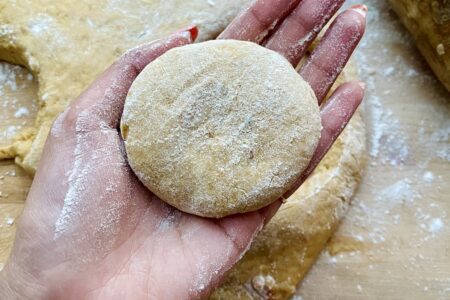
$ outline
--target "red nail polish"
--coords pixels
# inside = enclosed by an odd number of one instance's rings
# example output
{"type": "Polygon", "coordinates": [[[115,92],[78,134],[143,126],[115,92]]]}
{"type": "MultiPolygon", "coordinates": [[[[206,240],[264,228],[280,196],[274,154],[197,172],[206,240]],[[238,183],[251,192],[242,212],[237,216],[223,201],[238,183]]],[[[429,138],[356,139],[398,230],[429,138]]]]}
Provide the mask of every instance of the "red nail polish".
{"type": "Polygon", "coordinates": [[[192,39],[195,40],[198,36],[199,31],[197,26],[196,25],[192,25],[192,26],[188,28],[188,30],[191,34],[192,39]]]}
{"type": "Polygon", "coordinates": [[[186,28],[181,29],[175,32],[176,33],[189,32],[192,40],[194,41],[198,36],[199,31],[196,25],[192,25],[186,28]]]}

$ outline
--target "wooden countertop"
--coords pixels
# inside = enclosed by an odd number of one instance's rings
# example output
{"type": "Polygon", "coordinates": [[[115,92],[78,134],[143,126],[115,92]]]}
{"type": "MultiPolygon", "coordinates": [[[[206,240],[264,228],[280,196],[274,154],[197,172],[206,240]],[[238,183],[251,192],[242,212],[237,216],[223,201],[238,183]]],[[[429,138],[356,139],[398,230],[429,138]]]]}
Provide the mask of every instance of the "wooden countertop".
{"type": "MultiPolygon", "coordinates": [[[[383,0],[366,0],[370,10],[368,33],[357,55],[361,76],[369,84],[365,104],[365,117],[368,129],[369,161],[364,179],[347,217],[328,247],[299,288],[299,298],[308,299],[450,299],[450,95],[439,84],[415,48],[407,34],[383,0]]],[[[32,125],[36,110],[35,99],[37,85],[23,69],[0,63],[0,144],[5,144],[15,130],[32,125]]],[[[0,267],[7,259],[15,231],[15,227],[31,182],[30,178],[11,161],[0,161],[0,267]]],[[[358,2],[351,0],[349,4],[358,2]]]]}

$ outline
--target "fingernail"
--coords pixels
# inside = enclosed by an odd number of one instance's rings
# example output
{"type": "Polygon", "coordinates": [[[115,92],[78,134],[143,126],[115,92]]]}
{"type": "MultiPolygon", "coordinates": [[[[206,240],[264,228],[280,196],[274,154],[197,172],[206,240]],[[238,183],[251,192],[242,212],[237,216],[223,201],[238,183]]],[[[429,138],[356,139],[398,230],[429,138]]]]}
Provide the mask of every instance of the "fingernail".
{"type": "Polygon", "coordinates": [[[364,82],[360,81],[359,80],[358,84],[364,91],[366,87],[366,84],[364,82]]]}
{"type": "Polygon", "coordinates": [[[366,17],[368,11],[368,7],[365,5],[364,5],[358,4],[360,5],[355,5],[351,7],[351,9],[359,13],[360,14],[364,17],[366,17]]]}
{"type": "Polygon", "coordinates": [[[175,32],[176,33],[181,33],[188,32],[192,41],[195,41],[198,36],[199,31],[196,25],[192,25],[188,27],[187,28],[181,29],[175,32]]]}

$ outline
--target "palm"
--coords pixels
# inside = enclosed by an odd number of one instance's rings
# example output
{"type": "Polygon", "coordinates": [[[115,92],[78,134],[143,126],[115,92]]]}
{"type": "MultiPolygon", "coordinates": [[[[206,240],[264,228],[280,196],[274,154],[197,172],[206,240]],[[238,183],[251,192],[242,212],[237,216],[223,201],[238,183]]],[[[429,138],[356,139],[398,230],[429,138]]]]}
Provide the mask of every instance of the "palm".
{"type": "MultiPolygon", "coordinates": [[[[127,165],[118,145],[122,142],[116,130],[92,130],[87,137],[64,139],[70,127],[52,131],[42,164],[51,159],[45,177],[38,174],[34,179],[40,190],[33,189],[30,194],[29,204],[24,213],[25,220],[18,234],[13,256],[26,257],[32,253],[27,264],[44,271],[47,282],[54,286],[64,286],[51,292],[55,295],[71,295],[76,299],[100,295],[108,299],[114,296],[133,299],[153,292],[163,298],[184,298],[206,292],[212,281],[208,274],[214,274],[214,280],[234,263],[250,242],[249,238],[264,218],[264,214],[254,213],[217,220],[201,218],[178,211],[161,201],[142,186],[127,165]],[[68,199],[67,190],[48,184],[73,173],[72,164],[78,160],[81,169],[75,170],[95,179],[95,184],[87,185],[75,192],[79,201],[64,204],[60,199],[68,199]],[[91,148],[90,141],[95,142],[96,147],[85,153],[82,158],[74,157],[72,148],[81,147],[91,148]],[[41,193],[53,196],[39,198],[41,193]],[[173,285],[178,287],[174,294],[173,285]],[[34,197],[45,200],[35,201],[34,197]],[[60,270],[65,271],[62,277],[60,270]]],[[[70,184],[75,187],[81,183],[74,179],[70,184]]]]}
{"type": "MultiPolygon", "coordinates": [[[[147,64],[170,48],[191,42],[191,37],[184,32],[176,34],[166,40],[142,47],[126,55],[109,69],[57,119],[47,141],[41,162],[28,198],[12,254],[6,272],[26,278],[29,282],[20,288],[25,296],[29,288],[45,297],[83,298],[92,297],[129,299],[145,298],[180,299],[206,295],[245,251],[253,237],[279,206],[278,202],[259,211],[216,220],[201,218],[178,211],[164,203],[142,186],[127,164],[120,135],[117,129],[126,94],[135,77],[147,64]]],[[[277,31],[265,38],[264,45],[280,52],[295,64],[302,58],[310,41],[294,49],[291,45],[310,33],[290,30],[293,17],[306,16],[301,7],[316,3],[323,11],[309,20],[312,25],[325,23],[324,15],[332,16],[343,1],[320,1],[327,4],[318,4],[316,0],[303,0],[295,10],[282,9],[294,0],[275,1],[282,8],[266,10],[265,23],[254,16],[263,13],[264,1],[256,1],[250,9],[236,19],[220,37],[225,38],[256,40],[272,23],[269,18],[279,19],[281,15],[288,15],[277,31]],[[244,32],[236,28],[249,28],[244,32]],[[281,46],[281,40],[289,43],[281,46]]],[[[321,102],[364,31],[364,17],[354,11],[347,11],[330,30],[330,38],[325,37],[316,51],[316,59],[310,59],[302,69],[301,74],[310,84],[321,102]],[[351,44],[334,58],[341,66],[320,57],[327,47],[336,47],[351,40],[351,44]],[[352,34],[359,38],[350,39],[352,34]]],[[[329,102],[322,106],[322,121],[324,128],[319,146],[309,168],[293,189],[297,188],[322,158],[361,100],[362,90],[359,85],[349,83],[336,91],[329,102]],[[340,108],[338,115],[334,112],[336,107],[340,108]]]]}

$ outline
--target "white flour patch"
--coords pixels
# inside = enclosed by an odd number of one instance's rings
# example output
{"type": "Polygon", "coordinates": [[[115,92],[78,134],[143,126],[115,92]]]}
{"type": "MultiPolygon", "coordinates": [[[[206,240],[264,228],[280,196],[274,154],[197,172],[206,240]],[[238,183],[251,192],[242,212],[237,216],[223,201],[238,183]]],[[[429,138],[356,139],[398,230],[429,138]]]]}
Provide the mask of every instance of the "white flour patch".
{"type": "Polygon", "coordinates": [[[16,91],[17,89],[17,78],[22,68],[18,66],[9,64],[7,63],[0,63],[0,97],[4,92],[4,88],[7,88],[12,91],[16,91]]]}
{"type": "Polygon", "coordinates": [[[11,25],[7,24],[1,24],[0,27],[0,37],[7,36],[13,36],[11,35],[15,32],[14,31],[11,25]]]}
{"type": "Polygon", "coordinates": [[[447,116],[450,108],[447,108],[447,110],[441,111],[436,111],[435,118],[435,122],[439,122],[439,128],[438,126],[431,132],[425,129],[425,123],[429,120],[425,121],[421,121],[421,126],[418,132],[419,139],[429,154],[430,152],[430,159],[433,157],[437,157],[441,159],[446,162],[450,162],[450,121],[447,116]]]}
{"type": "Polygon", "coordinates": [[[411,185],[412,181],[409,179],[403,179],[381,190],[378,199],[385,201],[386,209],[392,206],[398,205],[407,202],[411,202],[418,198],[419,194],[415,191],[411,185]]]}
{"type": "Polygon", "coordinates": [[[427,228],[430,233],[433,234],[439,233],[444,227],[444,222],[439,218],[434,218],[428,223],[428,227],[427,228]]]}
{"type": "Polygon", "coordinates": [[[64,200],[64,204],[60,215],[55,224],[55,231],[54,238],[56,239],[62,236],[65,232],[69,230],[71,221],[75,216],[81,212],[78,206],[78,200],[83,198],[83,192],[90,181],[89,175],[90,171],[90,164],[83,164],[83,156],[90,151],[87,143],[83,135],[77,135],[76,140],[76,145],[73,153],[74,159],[73,167],[68,179],[69,187],[64,200]]]}
{"type": "Polygon", "coordinates": [[[383,164],[398,165],[404,163],[409,153],[409,148],[402,134],[398,132],[399,121],[394,117],[392,111],[384,109],[378,96],[374,95],[373,96],[369,96],[367,100],[370,104],[372,106],[370,112],[374,125],[372,134],[370,137],[370,148],[369,153],[372,157],[379,158],[383,164]]]}
{"type": "Polygon", "coordinates": [[[31,32],[35,35],[39,36],[49,31],[51,26],[53,22],[53,18],[48,15],[44,15],[40,14],[34,19],[30,20],[29,24],[28,22],[29,27],[28,27],[31,32]]]}
{"type": "Polygon", "coordinates": [[[15,136],[20,128],[19,126],[14,126],[12,125],[7,127],[6,131],[3,132],[5,137],[8,139],[10,139],[15,136]]]}
{"type": "MultiPolygon", "coordinates": [[[[71,230],[71,223],[77,223],[86,212],[86,206],[83,202],[95,195],[94,186],[91,180],[98,180],[99,173],[98,170],[102,167],[110,169],[111,175],[111,179],[106,183],[100,183],[104,188],[103,194],[99,194],[99,200],[96,199],[91,201],[102,201],[103,198],[115,193],[118,183],[114,180],[119,180],[120,176],[113,175],[121,172],[120,167],[123,161],[113,161],[118,158],[114,155],[114,151],[119,151],[116,141],[110,133],[106,124],[100,126],[106,130],[95,131],[91,131],[91,124],[103,124],[104,111],[97,114],[89,111],[84,111],[80,113],[76,123],[75,146],[73,153],[73,164],[68,176],[68,188],[64,200],[64,204],[60,215],[55,224],[55,231],[54,238],[56,239],[60,237],[71,230]],[[95,117],[99,119],[95,122],[91,119],[95,117]]],[[[110,216],[102,221],[113,225],[117,223],[119,218],[120,214],[114,207],[110,207],[110,216]]],[[[58,118],[57,125],[53,133],[58,136],[62,129],[63,118],[58,118]]],[[[118,226],[109,226],[110,231],[111,229],[118,226]]],[[[99,105],[100,109],[104,108],[99,105]]]]}
{"type": "Polygon", "coordinates": [[[14,114],[15,117],[18,118],[25,116],[28,116],[30,114],[30,110],[29,112],[28,108],[24,107],[20,107],[14,114]]]}
{"type": "MultiPolygon", "coordinates": [[[[118,82],[123,82],[124,78],[119,78],[105,92],[103,96],[96,104],[77,113],[74,131],[72,155],[66,158],[71,160],[66,172],[65,176],[62,180],[67,189],[63,199],[61,211],[54,225],[53,239],[61,239],[62,248],[68,248],[74,244],[83,244],[83,253],[78,253],[80,248],[62,250],[73,256],[74,260],[84,264],[101,259],[109,253],[119,239],[125,238],[118,232],[131,232],[139,220],[136,216],[141,215],[141,211],[134,209],[139,202],[136,197],[139,192],[139,186],[131,175],[124,156],[120,138],[116,129],[108,125],[109,116],[118,114],[117,96],[122,92],[116,88],[121,88],[118,82]]],[[[63,119],[59,119],[57,127],[53,133],[57,136],[61,133],[63,119]]]]}
{"type": "Polygon", "coordinates": [[[56,20],[52,16],[45,14],[41,13],[38,14],[28,21],[28,27],[31,33],[38,38],[45,38],[47,42],[46,44],[48,48],[54,51],[61,48],[70,46],[68,44],[69,39],[66,36],[61,30],[56,20]]]}
{"type": "Polygon", "coordinates": [[[10,217],[9,216],[6,220],[6,224],[9,226],[12,226],[14,223],[15,219],[10,217]]]}
{"type": "Polygon", "coordinates": [[[428,171],[423,174],[422,178],[425,183],[431,183],[435,180],[435,176],[432,172],[428,171]]]}
{"type": "Polygon", "coordinates": [[[4,62],[0,62],[0,95],[1,101],[0,118],[7,121],[4,127],[0,128],[0,142],[3,146],[13,139],[22,129],[32,124],[33,120],[26,118],[35,113],[37,106],[33,99],[27,99],[29,96],[25,96],[31,85],[28,83],[30,74],[26,69],[20,66],[14,65],[4,62]]]}

